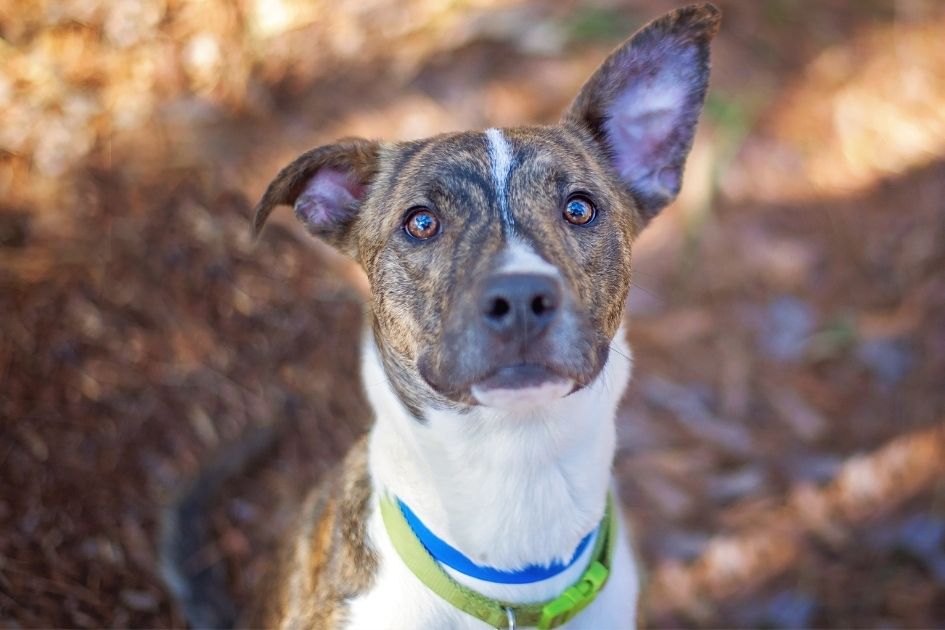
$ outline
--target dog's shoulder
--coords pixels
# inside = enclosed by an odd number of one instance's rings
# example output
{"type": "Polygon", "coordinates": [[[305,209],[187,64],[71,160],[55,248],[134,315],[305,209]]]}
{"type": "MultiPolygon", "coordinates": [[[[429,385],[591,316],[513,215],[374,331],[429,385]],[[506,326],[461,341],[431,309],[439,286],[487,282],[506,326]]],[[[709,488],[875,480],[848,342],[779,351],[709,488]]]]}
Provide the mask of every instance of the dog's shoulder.
{"type": "Polygon", "coordinates": [[[366,591],[372,586],[377,566],[376,554],[366,543],[366,530],[372,495],[372,488],[367,463],[367,437],[358,441],[345,458],[305,499],[295,525],[288,533],[282,548],[277,568],[269,579],[268,594],[249,618],[250,627],[338,627],[346,614],[346,601],[366,591]]]}

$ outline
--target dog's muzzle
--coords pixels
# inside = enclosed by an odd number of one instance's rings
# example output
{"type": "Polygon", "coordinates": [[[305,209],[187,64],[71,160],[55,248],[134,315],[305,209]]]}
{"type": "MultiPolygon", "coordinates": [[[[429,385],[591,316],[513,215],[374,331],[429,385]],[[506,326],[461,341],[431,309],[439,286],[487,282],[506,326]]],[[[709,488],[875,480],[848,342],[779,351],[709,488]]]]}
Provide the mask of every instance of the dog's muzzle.
{"type": "Polygon", "coordinates": [[[450,399],[467,404],[516,409],[537,406],[563,397],[592,381],[607,358],[606,345],[559,276],[548,274],[499,272],[485,277],[452,305],[441,344],[429,347],[418,358],[418,367],[421,375],[434,390],[450,399]]]}

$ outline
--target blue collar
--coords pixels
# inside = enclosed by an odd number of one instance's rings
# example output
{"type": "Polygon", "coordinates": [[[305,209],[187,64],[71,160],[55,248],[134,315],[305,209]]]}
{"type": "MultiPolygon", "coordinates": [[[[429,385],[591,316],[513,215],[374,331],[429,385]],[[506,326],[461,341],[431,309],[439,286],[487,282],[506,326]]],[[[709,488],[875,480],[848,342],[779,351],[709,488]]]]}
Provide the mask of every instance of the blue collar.
{"type": "Polygon", "coordinates": [[[439,563],[467,576],[485,581],[504,584],[526,584],[545,580],[558,575],[575,564],[598,528],[594,529],[581,540],[567,563],[553,563],[548,566],[530,565],[516,571],[506,571],[479,565],[430,531],[410,509],[406,504],[397,498],[397,504],[414,534],[430,555],[439,563]]]}

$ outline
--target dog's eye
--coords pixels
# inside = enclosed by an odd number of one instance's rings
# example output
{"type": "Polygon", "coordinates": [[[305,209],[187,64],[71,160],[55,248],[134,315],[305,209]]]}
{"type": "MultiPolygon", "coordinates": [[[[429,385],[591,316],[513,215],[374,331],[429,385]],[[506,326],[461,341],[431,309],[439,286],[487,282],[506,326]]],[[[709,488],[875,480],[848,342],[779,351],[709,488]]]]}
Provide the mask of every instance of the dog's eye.
{"type": "Polygon", "coordinates": [[[405,231],[412,237],[419,240],[427,240],[437,235],[440,231],[440,221],[434,212],[427,208],[423,207],[418,207],[411,211],[408,215],[405,221],[404,226],[405,231]]]}
{"type": "Polygon", "coordinates": [[[568,198],[563,211],[564,218],[570,223],[576,225],[585,225],[591,222],[596,216],[596,209],[590,200],[586,196],[575,194],[568,198]]]}

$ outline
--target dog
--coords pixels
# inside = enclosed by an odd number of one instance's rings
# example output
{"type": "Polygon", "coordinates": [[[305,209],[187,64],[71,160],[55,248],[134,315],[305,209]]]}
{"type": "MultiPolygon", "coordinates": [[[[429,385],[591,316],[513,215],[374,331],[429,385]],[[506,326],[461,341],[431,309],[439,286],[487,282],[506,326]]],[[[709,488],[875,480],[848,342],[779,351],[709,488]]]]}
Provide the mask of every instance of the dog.
{"type": "Polygon", "coordinates": [[[446,134],[422,140],[390,143],[351,138],[306,152],[276,175],[256,208],[254,226],[257,234],[275,207],[288,204],[308,231],[361,264],[371,284],[370,314],[362,350],[362,375],[376,419],[370,433],[351,450],[335,473],[305,499],[279,571],[253,625],[276,628],[616,628],[636,625],[639,578],[625,523],[614,503],[611,469],[615,448],[615,412],[631,374],[631,354],[624,338],[624,306],[631,279],[631,250],[638,233],[678,194],[709,80],[709,47],[721,20],[713,4],[680,8],[647,24],[614,51],[585,84],[558,124],[446,134]]]}

